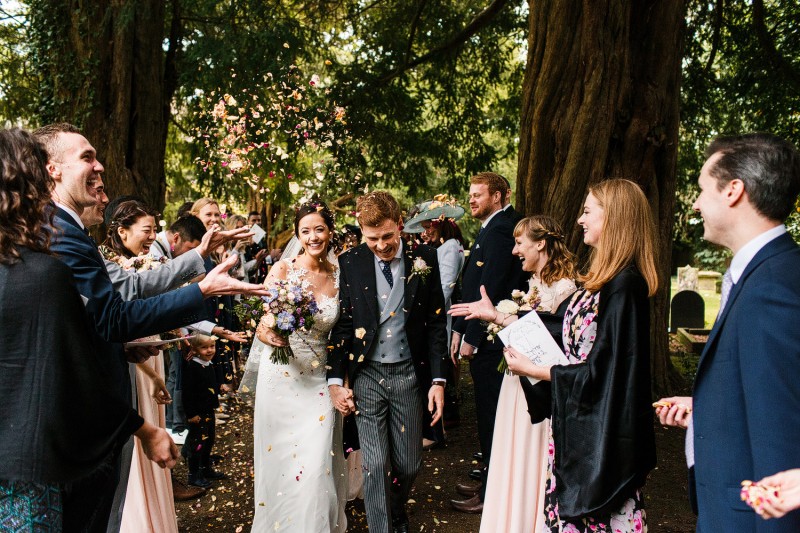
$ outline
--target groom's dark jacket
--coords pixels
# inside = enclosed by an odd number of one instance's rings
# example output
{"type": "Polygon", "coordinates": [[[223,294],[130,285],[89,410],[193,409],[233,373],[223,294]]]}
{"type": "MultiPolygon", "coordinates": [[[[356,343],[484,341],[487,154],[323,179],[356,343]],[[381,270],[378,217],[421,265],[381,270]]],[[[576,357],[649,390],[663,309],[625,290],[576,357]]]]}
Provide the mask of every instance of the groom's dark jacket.
{"type": "MultiPolygon", "coordinates": [[[[340,276],[340,318],[332,330],[328,353],[328,378],[348,379],[351,387],[363,361],[367,361],[371,346],[376,340],[380,315],[377,297],[377,285],[375,267],[375,256],[365,243],[342,254],[339,258],[340,276]]],[[[404,244],[402,253],[405,269],[403,310],[406,318],[406,335],[421,390],[426,391],[433,378],[445,378],[445,362],[447,357],[446,316],[436,250],[426,245],[420,245],[413,250],[404,244]],[[431,269],[426,276],[412,275],[413,260],[420,256],[431,269]]]]}

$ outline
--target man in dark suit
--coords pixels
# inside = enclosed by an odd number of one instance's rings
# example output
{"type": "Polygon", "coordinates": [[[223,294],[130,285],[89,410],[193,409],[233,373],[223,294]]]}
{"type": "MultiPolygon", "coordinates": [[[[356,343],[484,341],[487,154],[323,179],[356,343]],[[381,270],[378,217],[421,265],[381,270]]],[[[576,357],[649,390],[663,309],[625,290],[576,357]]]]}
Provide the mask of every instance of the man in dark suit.
{"type": "Polygon", "coordinates": [[[441,419],[444,400],[445,374],[444,360],[447,356],[446,317],[436,250],[425,245],[411,249],[400,239],[401,212],[396,200],[386,192],[378,191],[359,197],[357,205],[357,217],[366,242],[340,255],[340,317],[332,331],[328,362],[328,384],[333,405],[344,414],[355,412],[365,471],[365,504],[370,532],[409,532],[405,504],[421,464],[423,402],[432,415],[432,426],[441,419]],[[345,379],[353,389],[346,388],[345,379]]]}
{"type": "Polygon", "coordinates": [[[757,481],[777,471],[800,467],[800,327],[800,250],[782,223],[794,208],[800,188],[800,155],[792,144],[768,133],[718,138],[706,150],[707,159],[698,180],[701,192],[693,208],[703,216],[705,240],[727,247],[735,254],[723,279],[720,311],[699,362],[692,398],[667,398],[671,406],[658,408],[662,422],[694,429],[687,442],[687,457],[693,465],[698,513],[697,531],[704,533],[720,531],[753,532],[800,532],[800,510],[766,522],[740,499],[740,483],[745,480],[757,481]]]}
{"type": "MultiPolygon", "coordinates": [[[[473,302],[481,299],[480,288],[484,287],[493,303],[510,298],[512,290],[523,288],[525,284],[519,259],[512,255],[514,243],[512,218],[501,209],[508,192],[508,184],[502,176],[488,171],[472,176],[469,201],[472,216],[482,222],[480,230],[466,260],[462,276],[462,302],[473,302]]],[[[502,355],[502,343],[497,339],[490,341],[484,326],[477,320],[467,321],[459,316],[453,323],[453,332],[450,351],[455,364],[457,355],[470,361],[470,369],[474,384],[479,438],[484,465],[489,465],[496,410],[503,374],[497,371],[502,355]]],[[[483,469],[481,486],[458,485],[457,490],[463,494],[474,493],[467,500],[451,502],[455,509],[466,512],[482,512],[487,469],[483,469]]]]}
{"type": "MultiPolygon", "coordinates": [[[[35,130],[34,134],[45,147],[49,156],[47,171],[55,182],[53,197],[55,205],[52,251],[71,269],[93,327],[92,336],[110,386],[132,400],[132,394],[128,371],[128,361],[138,362],[142,359],[129,358],[123,348],[124,342],[196,322],[205,316],[203,298],[213,295],[252,290],[262,294],[263,288],[240,283],[225,274],[235,260],[226,262],[199,283],[160,296],[126,302],[114,289],[103,260],[80,219],[83,210],[97,205],[97,188],[102,186],[103,165],[96,159],[96,151],[76,127],[66,124],[56,124],[35,130]]],[[[88,502],[103,500],[98,506],[102,510],[91,530],[103,531],[111,509],[115,486],[127,484],[127,472],[120,472],[124,443],[120,441],[115,457],[109,461],[111,468],[103,480],[93,479],[91,485],[76,483],[72,490],[88,502]]],[[[159,429],[160,438],[169,442],[175,459],[178,453],[165,430],[159,429]]]]}

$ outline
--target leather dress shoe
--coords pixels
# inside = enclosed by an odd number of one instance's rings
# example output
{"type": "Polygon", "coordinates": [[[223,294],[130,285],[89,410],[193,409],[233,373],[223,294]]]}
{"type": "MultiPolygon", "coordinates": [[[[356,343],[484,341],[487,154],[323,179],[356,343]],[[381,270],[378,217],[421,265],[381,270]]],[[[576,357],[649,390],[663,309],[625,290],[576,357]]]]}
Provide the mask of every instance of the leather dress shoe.
{"type": "Polygon", "coordinates": [[[482,481],[483,478],[482,469],[475,469],[471,471],[468,474],[471,479],[478,481],[482,481]]]}
{"type": "Polygon", "coordinates": [[[394,516],[392,520],[392,533],[409,533],[409,522],[407,514],[403,511],[397,511],[394,516]]]}
{"type": "Polygon", "coordinates": [[[468,498],[472,497],[479,493],[482,486],[482,483],[475,484],[459,483],[455,485],[455,489],[459,494],[468,498]]]}
{"type": "Polygon", "coordinates": [[[206,490],[205,488],[197,487],[189,487],[179,481],[173,476],[172,480],[173,484],[173,496],[175,501],[185,501],[197,498],[205,494],[206,490]]]}
{"type": "Polygon", "coordinates": [[[408,522],[405,522],[394,525],[393,526],[393,533],[409,533],[409,524],[408,522]]]}
{"type": "Polygon", "coordinates": [[[482,452],[477,452],[473,454],[473,458],[478,461],[482,462],[483,460],[483,456],[482,452]]]}
{"type": "Polygon", "coordinates": [[[483,511],[484,503],[480,499],[480,498],[477,494],[471,498],[462,501],[454,500],[450,501],[452,507],[456,510],[461,512],[470,513],[480,513],[483,511]]]}

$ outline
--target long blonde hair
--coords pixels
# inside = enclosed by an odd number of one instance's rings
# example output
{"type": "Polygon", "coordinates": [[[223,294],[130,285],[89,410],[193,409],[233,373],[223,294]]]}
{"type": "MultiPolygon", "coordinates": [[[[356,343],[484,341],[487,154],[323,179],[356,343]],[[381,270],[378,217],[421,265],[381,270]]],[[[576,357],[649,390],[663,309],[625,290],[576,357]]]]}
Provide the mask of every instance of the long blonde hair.
{"type": "Polygon", "coordinates": [[[588,272],[579,278],[587,290],[596,292],[633,261],[648,285],[648,296],[654,296],[658,286],[658,276],[656,268],[656,230],[650,207],[641,188],[633,182],[625,179],[610,179],[590,187],[589,192],[596,198],[604,213],[604,221],[597,245],[592,250],[588,272]]]}

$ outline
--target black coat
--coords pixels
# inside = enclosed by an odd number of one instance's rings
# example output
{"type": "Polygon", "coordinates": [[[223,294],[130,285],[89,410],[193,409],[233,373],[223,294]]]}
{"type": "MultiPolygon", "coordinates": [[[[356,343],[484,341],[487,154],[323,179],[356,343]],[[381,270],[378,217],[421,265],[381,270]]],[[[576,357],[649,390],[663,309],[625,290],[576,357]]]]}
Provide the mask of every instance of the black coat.
{"type": "Polygon", "coordinates": [[[47,483],[67,483],[78,480],[95,470],[109,453],[143,424],[143,420],[129,405],[130,401],[106,372],[106,362],[100,360],[107,355],[93,344],[91,326],[69,267],[52,256],[21,249],[22,260],[14,265],[0,265],[0,388],[3,392],[3,400],[0,404],[0,449],[4,453],[0,465],[0,479],[47,483]]]}
{"type": "MultiPolygon", "coordinates": [[[[462,290],[461,301],[472,302],[481,300],[480,287],[484,286],[489,297],[495,305],[501,300],[507,298],[516,288],[527,291],[529,274],[522,272],[520,259],[511,253],[514,247],[513,226],[511,217],[504,212],[499,212],[492,218],[476,239],[465,262],[462,277],[462,290]]],[[[485,325],[478,320],[466,320],[462,317],[457,317],[453,322],[453,330],[463,335],[462,340],[479,349],[477,357],[481,357],[481,353],[490,350],[497,352],[502,349],[502,342],[498,339],[488,341],[485,325]]]]}
{"type": "Polygon", "coordinates": [[[185,367],[182,377],[183,381],[182,396],[186,418],[190,419],[197,415],[206,416],[220,406],[216,391],[217,383],[214,364],[204,365],[192,360],[185,367]]]}
{"type": "MultiPolygon", "coordinates": [[[[328,357],[328,368],[327,377],[343,379],[349,376],[351,386],[362,362],[366,359],[378,329],[379,312],[377,298],[377,284],[375,270],[375,256],[365,243],[343,253],[339,258],[340,278],[340,317],[332,331],[328,357]],[[365,329],[362,338],[358,338],[354,333],[360,328],[365,329]]],[[[406,335],[421,390],[426,391],[433,378],[446,378],[445,362],[447,357],[446,318],[436,250],[426,245],[420,245],[413,250],[404,244],[405,280],[404,304],[403,308],[406,316],[406,335]],[[417,275],[411,275],[413,259],[420,256],[432,270],[423,278],[417,275]]]]}
{"type": "Polygon", "coordinates": [[[556,491],[561,519],[567,520],[615,511],[643,485],[648,474],[656,465],[650,371],[650,315],[647,284],[635,266],[628,266],[603,286],[600,292],[595,341],[584,363],[551,367],[552,404],[552,427],[555,450],[556,491]]]}

